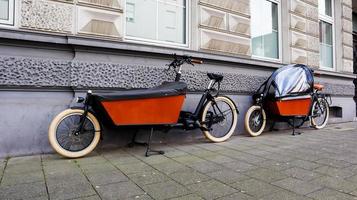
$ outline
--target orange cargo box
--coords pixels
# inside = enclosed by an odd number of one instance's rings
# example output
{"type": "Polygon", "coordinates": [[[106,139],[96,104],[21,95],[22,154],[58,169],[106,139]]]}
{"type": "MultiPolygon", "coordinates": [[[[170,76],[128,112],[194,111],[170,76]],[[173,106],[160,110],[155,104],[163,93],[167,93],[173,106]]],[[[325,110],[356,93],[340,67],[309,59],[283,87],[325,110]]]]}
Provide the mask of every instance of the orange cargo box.
{"type": "Polygon", "coordinates": [[[175,96],[168,96],[148,98],[136,99],[125,99],[110,101],[101,101],[101,103],[115,125],[152,125],[169,124],[173,124],[177,123],[179,116],[185,97],[185,95],[179,95],[175,96]]]}
{"type": "Polygon", "coordinates": [[[271,112],[276,115],[287,116],[305,116],[309,115],[312,100],[310,95],[304,95],[306,96],[288,97],[284,98],[274,101],[268,103],[267,106],[270,111],[271,112]]]}

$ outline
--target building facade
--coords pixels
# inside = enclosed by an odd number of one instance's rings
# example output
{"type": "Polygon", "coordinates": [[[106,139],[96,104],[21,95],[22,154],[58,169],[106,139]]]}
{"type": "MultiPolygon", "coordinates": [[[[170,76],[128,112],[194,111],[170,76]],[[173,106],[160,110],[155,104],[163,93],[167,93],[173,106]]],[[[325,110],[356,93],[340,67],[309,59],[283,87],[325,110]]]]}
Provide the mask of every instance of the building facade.
{"type": "MultiPolygon", "coordinates": [[[[206,72],[218,72],[225,76],[222,86],[223,92],[234,99],[240,112],[237,134],[244,132],[243,121],[245,112],[251,104],[251,95],[270,74],[275,69],[285,64],[298,63],[309,65],[322,74],[315,81],[326,85],[325,92],[332,95],[330,122],[342,122],[355,120],[356,114],[354,76],[353,4],[352,0],[0,0],[0,156],[47,152],[51,151],[47,138],[47,130],[50,122],[55,115],[72,104],[73,97],[81,95],[89,88],[100,90],[136,88],[148,88],[174,78],[163,70],[174,54],[188,55],[205,60],[203,65],[193,67],[185,66],[182,79],[188,83],[190,92],[184,107],[189,110],[196,106],[200,93],[208,83],[206,72]]],[[[129,141],[130,134],[108,130],[104,137],[104,143],[123,144],[129,141]]]]}

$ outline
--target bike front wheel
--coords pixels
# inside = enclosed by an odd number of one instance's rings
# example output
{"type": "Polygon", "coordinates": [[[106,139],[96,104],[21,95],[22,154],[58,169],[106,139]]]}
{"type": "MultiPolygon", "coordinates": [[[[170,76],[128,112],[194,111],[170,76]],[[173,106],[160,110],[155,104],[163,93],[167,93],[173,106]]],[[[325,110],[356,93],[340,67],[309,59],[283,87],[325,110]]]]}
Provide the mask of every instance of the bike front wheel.
{"type": "Polygon", "coordinates": [[[327,100],[324,98],[318,98],[317,101],[315,101],[313,102],[312,111],[311,123],[314,128],[316,129],[320,129],[324,128],[327,124],[329,116],[329,106],[327,100]]]}
{"type": "Polygon", "coordinates": [[[245,116],[245,128],[248,133],[252,136],[255,137],[261,135],[265,128],[266,124],[266,114],[264,110],[261,106],[253,105],[248,110],[245,116]]]}
{"type": "Polygon", "coordinates": [[[214,101],[208,101],[205,105],[203,109],[202,115],[202,119],[201,123],[203,127],[204,131],[203,132],[206,137],[210,140],[214,142],[221,142],[225,141],[231,137],[234,132],[237,125],[238,115],[237,109],[233,101],[227,97],[220,96],[214,98],[214,101]]]}
{"type": "Polygon", "coordinates": [[[59,154],[65,157],[70,158],[77,158],[82,157],[88,154],[94,150],[98,143],[100,139],[100,126],[98,121],[94,115],[90,113],[88,113],[83,125],[83,132],[78,134],[78,128],[80,123],[80,119],[85,110],[78,109],[67,109],[57,115],[52,121],[50,125],[48,133],[49,141],[54,150],[59,154]]]}

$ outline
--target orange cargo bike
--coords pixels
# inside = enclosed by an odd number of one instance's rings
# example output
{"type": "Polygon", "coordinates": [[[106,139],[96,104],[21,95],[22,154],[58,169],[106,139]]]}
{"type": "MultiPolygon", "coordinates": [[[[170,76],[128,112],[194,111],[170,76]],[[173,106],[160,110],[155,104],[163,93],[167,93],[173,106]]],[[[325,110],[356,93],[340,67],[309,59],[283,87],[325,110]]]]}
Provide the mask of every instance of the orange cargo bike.
{"type": "Polygon", "coordinates": [[[151,132],[148,139],[146,154],[148,156],[154,153],[163,154],[163,151],[155,151],[150,148],[150,142],[154,128],[180,128],[187,130],[199,128],[210,141],[217,142],[222,142],[228,139],[233,133],[237,125],[238,113],[237,107],[231,99],[225,96],[221,96],[219,92],[221,81],[224,79],[222,75],[210,73],[207,74],[210,82],[207,88],[203,93],[201,98],[194,112],[181,111],[186,96],[187,88],[186,83],[180,81],[181,75],[181,66],[184,64],[201,64],[202,61],[193,59],[187,56],[179,57],[175,56],[174,60],[169,65],[169,70],[173,70],[176,74],[175,81],[171,82],[165,82],[156,87],[147,89],[134,89],[121,91],[97,92],[88,91],[85,97],[80,97],[75,100],[83,106],[65,110],[57,115],[50,124],[49,131],[49,140],[51,145],[56,152],[63,156],[71,158],[75,158],[84,156],[94,150],[100,140],[103,123],[115,126],[139,126],[142,128],[150,128],[151,132]]]}
{"type": "Polygon", "coordinates": [[[245,116],[245,127],[248,133],[252,136],[259,136],[264,130],[268,119],[272,121],[272,130],[276,121],[286,121],[289,125],[293,127],[293,135],[295,135],[295,129],[303,125],[306,121],[310,121],[311,126],[317,129],[321,129],[325,127],[328,121],[329,113],[329,103],[331,100],[330,95],[319,93],[324,89],[323,85],[317,84],[314,83],[314,71],[307,66],[299,64],[287,65],[277,70],[264,82],[253,96],[254,105],[249,108],[245,116]],[[326,100],[329,98],[329,102],[326,100]]]}

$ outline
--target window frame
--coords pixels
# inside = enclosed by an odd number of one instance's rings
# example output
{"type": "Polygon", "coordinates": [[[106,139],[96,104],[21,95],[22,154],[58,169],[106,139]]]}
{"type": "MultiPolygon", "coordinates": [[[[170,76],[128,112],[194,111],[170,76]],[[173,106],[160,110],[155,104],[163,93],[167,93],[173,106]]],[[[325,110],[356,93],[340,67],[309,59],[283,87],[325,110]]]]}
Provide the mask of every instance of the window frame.
{"type": "MultiPolygon", "coordinates": [[[[279,49],[278,54],[278,58],[274,58],[266,57],[262,56],[254,55],[252,49],[251,50],[251,58],[258,60],[273,62],[277,62],[282,63],[282,26],[282,22],[281,18],[282,12],[281,0],[264,0],[272,3],[276,3],[278,7],[278,43],[279,41],[278,47],[279,49]]],[[[251,43],[250,41],[251,49],[253,45],[252,40],[252,36],[251,37],[251,43]]],[[[250,23],[250,26],[252,26],[252,20],[250,23]]],[[[250,12],[252,12],[252,8],[250,8],[250,12]]]]}
{"type": "MultiPolygon", "coordinates": [[[[319,11],[319,17],[318,21],[319,27],[320,25],[320,21],[322,21],[331,25],[332,27],[332,67],[329,67],[323,66],[321,60],[320,61],[321,56],[321,52],[319,52],[319,68],[323,70],[331,71],[335,71],[336,69],[336,53],[335,49],[336,45],[335,38],[335,24],[334,20],[335,12],[335,1],[333,0],[331,0],[331,15],[333,16],[329,16],[325,14],[321,14],[319,11]]],[[[319,28],[319,40],[321,40],[320,39],[322,33],[320,32],[320,26],[319,28]]],[[[319,45],[321,45],[320,41],[319,42],[319,45]]]]}
{"type": "Polygon", "coordinates": [[[13,26],[14,26],[15,10],[15,0],[9,0],[9,8],[8,6],[9,19],[7,20],[0,19],[0,25],[13,26]]]}
{"type": "MultiPolygon", "coordinates": [[[[191,0],[185,0],[186,19],[185,20],[185,33],[184,31],[185,37],[185,43],[181,44],[179,43],[171,42],[156,40],[137,37],[133,36],[128,36],[127,33],[126,7],[127,1],[125,0],[124,3],[124,14],[123,12],[124,21],[123,25],[124,35],[123,39],[124,41],[133,43],[158,46],[167,47],[172,47],[177,48],[188,49],[190,48],[191,38],[190,30],[191,24],[191,10],[189,7],[191,0]]],[[[162,2],[165,0],[155,0],[158,2],[162,2]]],[[[158,33],[158,26],[156,30],[156,36],[158,33]]],[[[158,12],[155,14],[158,16],[158,12]]],[[[158,22],[158,17],[156,21],[158,22]]]]}

